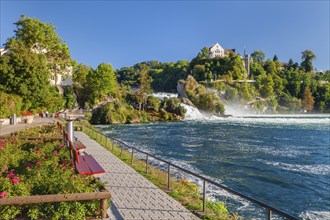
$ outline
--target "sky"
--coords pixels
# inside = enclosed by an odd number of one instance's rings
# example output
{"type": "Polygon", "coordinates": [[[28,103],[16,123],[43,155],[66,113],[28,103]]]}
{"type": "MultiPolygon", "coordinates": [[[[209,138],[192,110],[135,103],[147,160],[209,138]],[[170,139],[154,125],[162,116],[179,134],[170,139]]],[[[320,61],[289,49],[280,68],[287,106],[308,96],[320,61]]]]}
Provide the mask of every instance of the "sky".
{"type": "Polygon", "coordinates": [[[218,42],[225,48],[235,48],[237,53],[243,54],[245,48],[248,54],[256,50],[262,50],[270,60],[276,54],[280,61],[287,62],[291,58],[296,62],[301,63],[301,52],[307,49],[312,50],[317,57],[313,64],[319,71],[329,70],[330,55],[329,42],[329,20],[329,0],[319,1],[176,1],[90,1],[86,0],[58,1],[1,0],[0,28],[1,48],[9,37],[13,37],[16,26],[13,23],[19,20],[20,15],[26,15],[54,25],[60,38],[69,46],[72,58],[78,62],[95,68],[103,62],[112,64],[117,69],[145,61],[156,60],[163,62],[173,62],[193,59],[203,47],[209,47],[218,42]]]}

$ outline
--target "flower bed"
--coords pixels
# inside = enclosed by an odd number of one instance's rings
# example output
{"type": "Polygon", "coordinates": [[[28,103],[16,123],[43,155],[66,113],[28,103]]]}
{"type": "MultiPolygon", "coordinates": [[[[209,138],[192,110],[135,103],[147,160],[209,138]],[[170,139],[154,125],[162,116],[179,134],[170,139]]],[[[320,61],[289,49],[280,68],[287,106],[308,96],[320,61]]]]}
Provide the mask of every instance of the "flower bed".
{"type": "MultiPolygon", "coordinates": [[[[94,192],[104,185],[99,181],[94,179],[93,177],[76,174],[72,163],[71,163],[68,149],[62,145],[59,141],[54,141],[34,140],[29,142],[15,137],[10,138],[12,139],[0,140],[0,199],[18,196],[79,193],[84,192],[94,192]]],[[[0,206],[0,216],[6,219],[19,218],[17,217],[36,219],[42,218],[65,219],[71,218],[78,219],[83,219],[87,216],[94,216],[98,214],[100,209],[98,201],[89,201],[85,202],[55,203],[38,204],[19,206],[0,206]]],[[[18,133],[19,136],[33,136],[62,137],[58,130],[52,125],[31,129],[18,133]]]]}
{"type": "Polygon", "coordinates": [[[34,118],[34,116],[32,112],[22,112],[21,115],[21,121],[25,123],[32,123],[34,118]]]}

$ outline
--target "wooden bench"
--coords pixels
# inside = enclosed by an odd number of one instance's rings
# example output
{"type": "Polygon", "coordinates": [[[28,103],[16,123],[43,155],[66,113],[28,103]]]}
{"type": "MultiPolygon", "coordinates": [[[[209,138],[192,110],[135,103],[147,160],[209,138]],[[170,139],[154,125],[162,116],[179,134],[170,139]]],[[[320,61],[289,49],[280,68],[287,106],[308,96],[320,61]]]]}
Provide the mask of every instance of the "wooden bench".
{"type": "Polygon", "coordinates": [[[74,145],[76,149],[80,152],[85,150],[86,148],[86,147],[81,141],[77,140],[75,142],[74,140],[74,145]]]}
{"type": "Polygon", "coordinates": [[[71,141],[69,141],[71,150],[72,150],[73,159],[75,167],[78,173],[86,175],[99,175],[105,173],[105,171],[99,164],[92,155],[81,155],[80,156],[79,151],[71,141]]]}
{"type": "Polygon", "coordinates": [[[71,158],[73,161],[76,169],[78,173],[86,175],[99,175],[105,173],[105,171],[99,164],[92,155],[82,155],[78,152],[86,149],[86,147],[82,142],[78,141],[74,141],[73,143],[68,134],[65,130],[61,123],[57,122],[59,123],[57,123],[59,127],[63,132],[64,137],[69,145],[68,144],[71,154],[71,158]]]}

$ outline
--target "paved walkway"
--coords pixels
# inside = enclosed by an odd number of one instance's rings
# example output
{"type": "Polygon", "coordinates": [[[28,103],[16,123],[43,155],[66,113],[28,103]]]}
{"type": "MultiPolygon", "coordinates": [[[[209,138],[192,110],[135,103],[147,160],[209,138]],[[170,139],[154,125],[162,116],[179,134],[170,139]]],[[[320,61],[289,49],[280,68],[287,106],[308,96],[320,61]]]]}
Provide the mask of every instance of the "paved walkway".
{"type": "Polygon", "coordinates": [[[10,134],[17,131],[22,130],[26,128],[34,127],[44,125],[51,123],[52,123],[57,119],[51,118],[42,118],[38,116],[34,116],[34,119],[32,123],[19,123],[15,125],[6,125],[0,126],[0,137],[3,136],[10,134]]]}
{"type": "Polygon", "coordinates": [[[112,196],[111,201],[111,206],[109,210],[110,219],[167,219],[174,220],[185,219],[190,220],[199,219],[179,203],[146,179],[107,150],[101,146],[82,132],[75,132],[75,136],[83,143],[87,146],[85,153],[92,155],[106,171],[100,178],[106,185],[107,190],[111,192],[112,196]]]}

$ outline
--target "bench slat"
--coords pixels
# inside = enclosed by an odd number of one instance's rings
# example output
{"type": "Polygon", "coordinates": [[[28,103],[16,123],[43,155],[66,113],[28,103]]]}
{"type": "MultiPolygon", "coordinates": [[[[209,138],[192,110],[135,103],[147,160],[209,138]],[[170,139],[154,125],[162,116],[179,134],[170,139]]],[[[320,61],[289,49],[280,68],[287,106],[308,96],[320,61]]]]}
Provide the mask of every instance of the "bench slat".
{"type": "Polygon", "coordinates": [[[81,150],[87,149],[86,148],[86,146],[80,141],[75,141],[74,143],[75,147],[78,151],[81,150]]]}
{"type": "Polygon", "coordinates": [[[105,171],[99,164],[92,155],[86,155],[82,156],[82,157],[85,162],[89,167],[91,171],[93,174],[97,174],[104,173],[105,171]]]}
{"type": "Polygon", "coordinates": [[[83,159],[83,157],[79,155],[78,157],[80,162],[79,163],[75,162],[76,168],[78,172],[78,173],[82,174],[89,175],[93,174],[89,167],[85,162],[83,159]]]}

